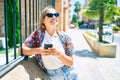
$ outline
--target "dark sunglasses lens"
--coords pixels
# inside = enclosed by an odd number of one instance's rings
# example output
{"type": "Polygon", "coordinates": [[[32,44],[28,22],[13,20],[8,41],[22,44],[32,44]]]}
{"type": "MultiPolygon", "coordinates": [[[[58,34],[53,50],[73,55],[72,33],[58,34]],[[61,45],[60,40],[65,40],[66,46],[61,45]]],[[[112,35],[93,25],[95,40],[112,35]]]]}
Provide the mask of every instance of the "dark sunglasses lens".
{"type": "Polygon", "coordinates": [[[53,15],[54,14],[50,13],[45,14],[49,17],[53,17],[53,15]]]}
{"type": "Polygon", "coordinates": [[[54,13],[55,17],[59,17],[59,13],[55,13],[55,15],[54,13]]]}
{"type": "Polygon", "coordinates": [[[49,17],[53,17],[54,14],[55,17],[59,17],[59,13],[55,13],[53,14],[51,13],[47,13],[46,16],[49,17]]]}

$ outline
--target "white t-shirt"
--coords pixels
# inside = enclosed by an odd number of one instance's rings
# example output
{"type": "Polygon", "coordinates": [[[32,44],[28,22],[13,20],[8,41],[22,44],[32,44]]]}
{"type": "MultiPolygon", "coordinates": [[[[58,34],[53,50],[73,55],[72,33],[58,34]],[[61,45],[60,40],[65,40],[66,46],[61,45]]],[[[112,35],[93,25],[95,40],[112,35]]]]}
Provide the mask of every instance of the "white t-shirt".
{"type": "MultiPolygon", "coordinates": [[[[47,56],[42,56],[43,63],[47,70],[48,69],[57,69],[63,66],[64,65],[58,57],[59,56],[49,55],[47,56]]],[[[64,49],[59,38],[60,37],[56,37],[54,38],[49,35],[47,31],[45,31],[45,34],[44,39],[42,45],[43,47],[45,43],[46,44],[53,44],[53,48],[54,47],[58,49],[64,53],[65,53],[64,49]]]]}

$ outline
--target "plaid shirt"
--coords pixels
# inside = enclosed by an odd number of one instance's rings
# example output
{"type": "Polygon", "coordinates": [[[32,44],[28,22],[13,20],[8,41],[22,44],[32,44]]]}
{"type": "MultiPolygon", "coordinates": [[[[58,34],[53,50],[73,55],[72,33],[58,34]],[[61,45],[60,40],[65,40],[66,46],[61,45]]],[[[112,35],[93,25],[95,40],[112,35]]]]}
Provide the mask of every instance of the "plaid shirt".
{"type": "MultiPolygon", "coordinates": [[[[38,29],[33,32],[31,34],[25,41],[24,43],[28,46],[28,47],[33,48],[41,47],[41,44],[44,38],[45,32],[46,31],[38,29]]],[[[70,37],[63,32],[57,32],[59,36],[61,42],[65,51],[65,54],[68,56],[74,55],[73,54],[72,55],[73,51],[74,48],[72,43],[70,37]]],[[[41,68],[45,71],[46,71],[46,68],[44,66],[42,61],[41,56],[40,54],[36,54],[35,56],[38,61],[38,63],[39,63],[41,68]]]]}

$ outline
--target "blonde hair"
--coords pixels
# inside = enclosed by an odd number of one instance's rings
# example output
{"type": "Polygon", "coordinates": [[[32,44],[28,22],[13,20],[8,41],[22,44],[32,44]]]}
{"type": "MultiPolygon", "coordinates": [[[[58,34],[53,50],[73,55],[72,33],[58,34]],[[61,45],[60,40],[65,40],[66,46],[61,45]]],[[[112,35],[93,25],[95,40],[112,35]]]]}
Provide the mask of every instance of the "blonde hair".
{"type": "Polygon", "coordinates": [[[42,10],[40,17],[40,28],[41,30],[45,30],[45,26],[43,22],[46,15],[47,10],[53,8],[51,9],[55,9],[50,5],[46,7],[42,10]]]}

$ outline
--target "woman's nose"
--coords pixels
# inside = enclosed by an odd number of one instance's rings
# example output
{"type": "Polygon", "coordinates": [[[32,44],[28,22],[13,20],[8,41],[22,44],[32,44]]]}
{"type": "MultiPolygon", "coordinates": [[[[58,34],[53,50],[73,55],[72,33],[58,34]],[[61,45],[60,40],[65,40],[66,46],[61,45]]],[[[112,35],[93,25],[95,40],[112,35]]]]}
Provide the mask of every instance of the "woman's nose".
{"type": "Polygon", "coordinates": [[[55,17],[57,16],[53,15],[54,18],[57,18],[55,17]]]}

